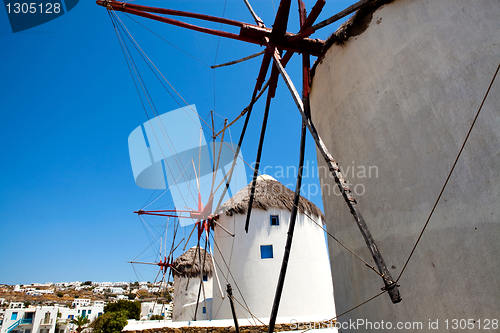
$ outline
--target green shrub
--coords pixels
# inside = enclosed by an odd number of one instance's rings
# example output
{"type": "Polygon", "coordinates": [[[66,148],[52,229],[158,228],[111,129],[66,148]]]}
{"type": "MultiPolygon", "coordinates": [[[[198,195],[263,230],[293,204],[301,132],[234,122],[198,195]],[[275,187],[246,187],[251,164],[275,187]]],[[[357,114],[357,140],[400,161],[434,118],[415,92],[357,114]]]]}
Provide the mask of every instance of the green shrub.
{"type": "Polygon", "coordinates": [[[105,313],[97,318],[92,324],[91,326],[93,329],[93,333],[120,333],[127,324],[127,312],[122,310],[123,311],[105,313]]]}
{"type": "Polygon", "coordinates": [[[134,319],[139,320],[140,318],[141,307],[141,303],[137,301],[118,300],[120,301],[112,303],[107,304],[104,308],[104,313],[125,311],[127,319],[134,319]]]}

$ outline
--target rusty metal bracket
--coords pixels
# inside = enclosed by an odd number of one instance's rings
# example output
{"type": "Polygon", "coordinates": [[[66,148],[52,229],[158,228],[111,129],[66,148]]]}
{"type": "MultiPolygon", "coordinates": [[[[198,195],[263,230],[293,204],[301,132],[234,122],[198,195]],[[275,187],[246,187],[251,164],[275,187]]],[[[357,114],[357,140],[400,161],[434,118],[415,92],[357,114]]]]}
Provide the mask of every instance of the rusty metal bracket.
{"type": "Polygon", "coordinates": [[[299,37],[295,34],[280,30],[276,32],[272,29],[262,26],[255,25],[233,20],[207,15],[155,7],[146,6],[118,1],[106,0],[97,0],[96,4],[104,7],[110,10],[120,11],[166,23],[184,28],[222,37],[243,41],[263,46],[265,37],[271,38],[277,48],[302,53],[308,53],[315,56],[320,56],[325,42],[319,39],[313,39],[306,37],[299,37]],[[230,33],[225,31],[212,29],[198,26],[156,14],[186,17],[235,26],[240,28],[239,34],[230,33]]]}

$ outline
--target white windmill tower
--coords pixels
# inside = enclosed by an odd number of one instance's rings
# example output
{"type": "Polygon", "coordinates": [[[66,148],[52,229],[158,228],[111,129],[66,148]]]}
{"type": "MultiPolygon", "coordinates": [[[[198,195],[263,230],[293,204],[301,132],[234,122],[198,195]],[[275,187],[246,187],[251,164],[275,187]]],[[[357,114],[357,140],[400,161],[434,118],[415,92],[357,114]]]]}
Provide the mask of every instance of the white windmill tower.
{"type": "MultiPolygon", "coordinates": [[[[232,286],[234,297],[258,318],[268,318],[270,315],[283,256],[294,196],[294,192],[270,176],[258,176],[249,232],[245,233],[244,228],[250,193],[250,185],[246,186],[219,208],[218,224],[228,231],[215,227],[214,239],[219,251],[214,252],[215,263],[223,263],[216,266],[218,276],[224,276],[232,286]],[[227,231],[234,234],[233,238],[227,231]]],[[[334,296],[327,248],[322,223],[323,214],[315,205],[301,196],[287,274],[278,315],[279,318],[292,318],[298,320],[302,317],[306,317],[310,320],[322,320],[335,316],[334,296]]],[[[221,297],[219,288],[214,288],[213,309],[213,319],[230,319],[232,316],[229,302],[221,297]]],[[[241,306],[235,305],[237,318],[250,318],[249,313],[241,306]]]]}
{"type": "Polygon", "coordinates": [[[199,247],[193,247],[176,259],[173,264],[174,288],[175,293],[173,303],[172,321],[189,321],[195,319],[202,320],[211,319],[212,300],[213,268],[211,254],[199,247]],[[204,276],[201,280],[199,276],[204,276]]]}

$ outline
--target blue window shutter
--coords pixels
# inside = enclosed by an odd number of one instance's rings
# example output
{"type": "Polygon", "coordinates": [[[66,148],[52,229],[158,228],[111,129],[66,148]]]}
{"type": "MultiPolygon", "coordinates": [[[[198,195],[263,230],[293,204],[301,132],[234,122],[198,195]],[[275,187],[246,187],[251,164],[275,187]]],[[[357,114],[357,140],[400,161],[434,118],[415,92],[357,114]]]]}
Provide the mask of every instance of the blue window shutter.
{"type": "Polygon", "coordinates": [[[273,246],[271,245],[261,245],[260,248],[261,255],[261,259],[269,259],[273,258],[273,246]]]}
{"type": "Polygon", "coordinates": [[[270,220],[271,226],[278,226],[279,224],[279,216],[277,215],[270,215],[270,220]]]}

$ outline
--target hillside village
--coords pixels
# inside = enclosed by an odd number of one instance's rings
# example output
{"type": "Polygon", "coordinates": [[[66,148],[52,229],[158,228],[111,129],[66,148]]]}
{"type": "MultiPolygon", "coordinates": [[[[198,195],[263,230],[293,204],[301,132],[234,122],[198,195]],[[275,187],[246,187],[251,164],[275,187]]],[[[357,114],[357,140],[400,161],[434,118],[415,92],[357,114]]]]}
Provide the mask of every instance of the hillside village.
{"type": "Polygon", "coordinates": [[[124,282],[107,282],[78,281],[68,283],[64,282],[56,283],[34,283],[27,285],[0,285],[0,328],[2,333],[68,333],[78,331],[78,326],[74,323],[79,317],[88,319],[89,324],[104,313],[104,307],[108,304],[125,300],[139,301],[141,306],[140,315],[140,320],[159,319],[170,319],[172,308],[173,287],[172,283],[158,282],[159,283],[141,282],[128,283],[124,282]]]}
{"type": "Polygon", "coordinates": [[[84,298],[93,301],[102,301],[109,302],[122,299],[130,300],[149,301],[156,300],[160,302],[170,302],[173,291],[173,284],[164,282],[151,283],[146,281],[129,283],[125,282],[100,282],[84,281],[86,282],[74,281],[76,282],[42,283],[34,283],[27,285],[0,285],[0,306],[4,307],[12,302],[21,302],[27,305],[52,305],[56,304],[60,305],[71,306],[75,299],[84,298]]]}

